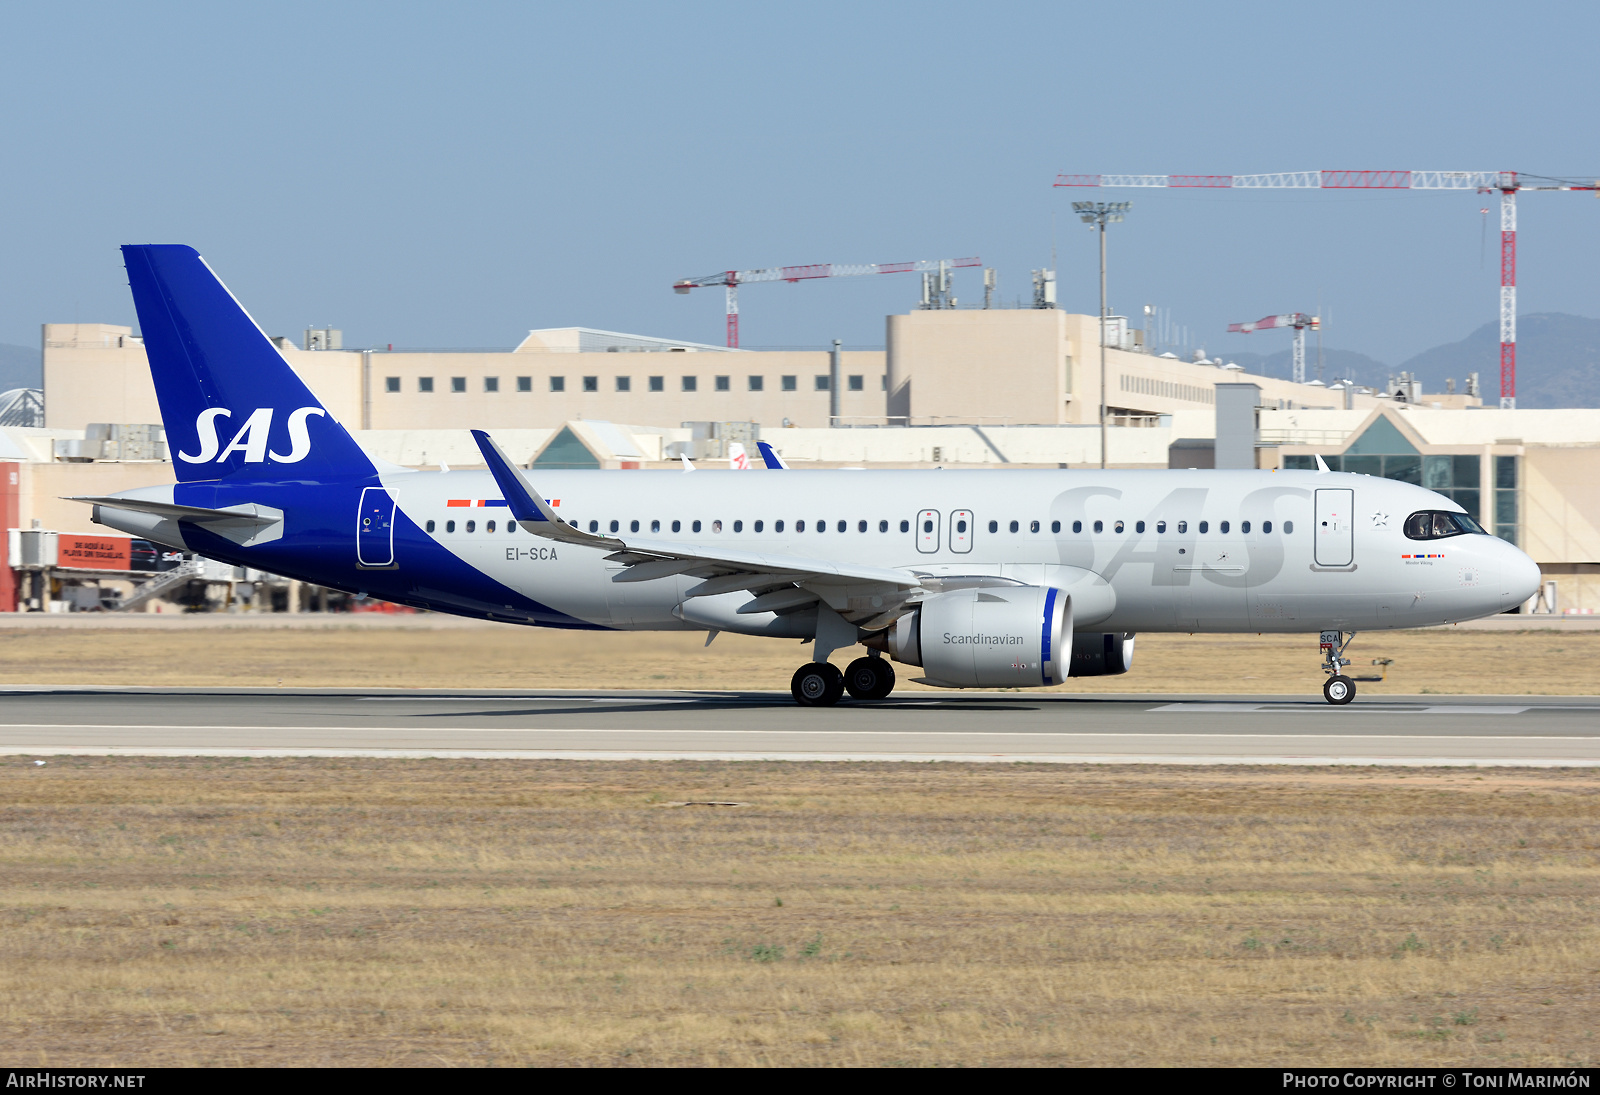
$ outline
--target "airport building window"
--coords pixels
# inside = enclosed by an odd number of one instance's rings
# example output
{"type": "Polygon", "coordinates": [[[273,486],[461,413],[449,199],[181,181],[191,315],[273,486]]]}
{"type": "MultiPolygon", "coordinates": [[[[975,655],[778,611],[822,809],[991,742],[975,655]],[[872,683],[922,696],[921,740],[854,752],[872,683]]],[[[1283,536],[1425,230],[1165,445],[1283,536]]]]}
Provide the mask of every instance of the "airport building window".
{"type": "Polygon", "coordinates": [[[797,390],[797,377],[794,375],[783,375],[780,379],[781,390],[787,392],[792,392],[797,390]]]}
{"type": "Polygon", "coordinates": [[[467,389],[466,377],[451,377],[451,391],[454,393],[465,393],[467,389]]]}
{"type": "Polygon", "coordinates": [[[697,377],[693,376],[683,376],[681,379],[681,391],[686,392],[693,392],[697,391],[697,377]]]}
{"type": "Polygon", "coordinates": [[[814,387],[816,391],[828,391],[830,387],[829,381],[830,379],[827,374],[818,374],[814,376],[814,387]]]}
{"type": "Polygon", "coordinates": [[[719,375],[714,378],[714,387],[716,391],[723,392],[731,391],[731,378],[726,375],[719,375]]]}
{"type": "Polygon", "coordinates": [[[401,378],[396,376],[385,377],[385,391],[391,393],[397,393],[401,391],[401,378]]]}
{"type": "Polygon", "coordinates": [[[562,393],[565,389],[565,380],[564,376],[551,376],[549,379],[549,390],[553,393],[562,393]]]}
{"type": "Polygon", "coordinates": [[[433,377],[418,377],[418,391],[421,393],[431,393],[434,389],[433,377]]]}
{"type": "Polygon", "coordinates": [[[615,391],[621,393],[626,393],[631,391],[631,377],[625,376],[617,376],[615,379],[615,391]]]}
{"type": "Polygon", "coordinates": [[[748,390],[752,392],[760,392],[764,390],[764,377],[757,375],[750,375],[748,378],[748,390]]]}
{"type": "Polygon", "coordinates": [[[531,376],[520,376],[516,378],[516,390],[519,392],[532,392],[532,380],[531,376]]]}
{"type": "Polygon", "coordinates": [[[582,390],[587,393],[593,393],[598,391],[598,376],[586,376],[582,378],[582,390]]]}
{"type": "Polygon", "coordinates": [[[850,391],[864,391],[864,377],[861,375],[849,375],[847,379],[847,389],[850,391]]]}
{"type": "Polygon", "coordinates": [[[455,520],[450,520],[446,522],[445,531],[448,533],[455,533],[455,520]]]}
{"type": "Polygon", "coordinates": [[[1513,544],[1517,543],[1518,513],[1519,458],[1513,455],[1495,455],[1494,460],[1494,531],[1495,535],[1513,544]]]}
{"type": "Polygon", "coordinates": [[[664,392],[664,376],[652,376],[648,378],[648,390],[652,392],[664,392]]]}
{"type": "Polygon", "coordinates": [[[881,390],[886,391],[888,390],[887,383],[887,375],[883,373],[880,377],[880,386],[881,390]]]}
{"type": "Polygon", "coordinates": [[[425,528],[425,532],[431,533],[435,531],[435,522],[432,518],[426,521],[425,528]]]}
{"type": "Polygon", "coordinates": [[[497,393],[499,390],[499,377],[484,377],[484,391],[487,393],[497,393]]]}
{"type": "Polygon", "coordinates": [[[909,533],[910,525],[908,520],[901,520],[899,526],[900,533],[909,533]]]}

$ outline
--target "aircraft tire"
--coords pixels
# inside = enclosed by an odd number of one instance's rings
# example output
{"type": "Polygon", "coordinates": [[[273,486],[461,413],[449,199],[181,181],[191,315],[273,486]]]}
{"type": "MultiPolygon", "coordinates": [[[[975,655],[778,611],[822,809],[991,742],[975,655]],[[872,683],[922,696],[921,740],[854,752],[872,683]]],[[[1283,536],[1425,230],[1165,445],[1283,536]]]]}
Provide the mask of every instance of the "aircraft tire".
{"type": "Polygon", "coordinates": [[[838,703],[845,690],[845,678],[838,668],[828,663],[813,662],[802,666],[795,673],[791,682],[791,692],[796,702],[803,706],[832,706],[838,703]]]}
{"type": "Polygon", "coordinates": [[[869,701],[884,699],[889,695],[895,685],[895,674],[893,668],[885,659],[868,656],[856,659],[844,670],[844,684],[853,699],[869,701]]]}
{"type": "Polygon", "coordinates": [[[1349,678],[1341,674],[1332,676],[1325,682],[1323,690],[1326,701],[1334,705],[1345,705],[1352,701],[1356,693],[1355,683],[1349,678]]]}

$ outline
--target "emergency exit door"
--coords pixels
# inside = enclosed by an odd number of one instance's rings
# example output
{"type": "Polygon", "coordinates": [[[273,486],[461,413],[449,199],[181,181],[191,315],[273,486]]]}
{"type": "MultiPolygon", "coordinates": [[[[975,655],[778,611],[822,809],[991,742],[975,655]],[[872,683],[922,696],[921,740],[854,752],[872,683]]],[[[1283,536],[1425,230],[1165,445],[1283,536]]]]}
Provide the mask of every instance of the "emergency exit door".
{"type": "Polygon", "coordinates": [[[1332,567],[1350,566],[1353,562],[1353,489],[1324,488],[1315,490],[1314,558],[1318,565],[1332,567]]]}
{"type": "Polygon", "coordinates": [[[365,567],[390,567],[394,565],[393,527],[395,506],[392,498],[383,487],[369,487],[363,489],[360,501],[357,531],[357,545],[358,565],[365,567]]]}
{"type": "Polygon", "coordinates": [[[917,548],[920,553],[935,553],[939,550],[940,538],[940,512],[935,510],[923,510],[918,513],[916,523],[917,548]]]}

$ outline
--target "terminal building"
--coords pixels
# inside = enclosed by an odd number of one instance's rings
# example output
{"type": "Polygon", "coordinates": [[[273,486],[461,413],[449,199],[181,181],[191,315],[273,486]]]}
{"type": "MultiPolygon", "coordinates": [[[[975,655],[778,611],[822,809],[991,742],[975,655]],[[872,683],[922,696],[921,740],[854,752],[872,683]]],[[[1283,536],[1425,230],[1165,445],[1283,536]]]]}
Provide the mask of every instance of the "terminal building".
{"type": "MultiPolygon", "coordinates": [[[[531,331],[513,349],[483,353],[344,349],[336,329],[273,339],[290,364],[371,454],[407,466],[482,466],[468,429],[489,429],[513,458],[532,467],[666,468],[686,458],[725,465],[734,444],[766,439],[793,467],[1099,467],[1101,358],[1099,318],[1048,308],[919,310],[887,317],[883,350],[743,350],[576,327],[531,331]]],[[[1469,377],[1462,392],[1425,393],[1403,376],[1381,390],[1253,375],[1222,360],[1187,361],[1142,351],[1140,333],[1116,318],[1104,349],[1109,467],[1312,467],[1318,455],[1333,468],[1414,481],[1452,496],[1490,529],[1528,549],[1554,583],[1537,610],[1590,612],[1600,605],[1600,422],[1592,411],[1485,409],[1469,377]]],[[[0,426],[0,512],[12,533],[11,570],[0,576],[0,611],[130,603],[143,580],[90,574],[94,567],[45,566],[32,530],[89,539],[105,532],[90,523],[88,507],[62,499],[174,481],[143,346],[133,329],[105,324],[45,324],[43,328],[43,426],[0,426]]],[[[210,575],[189,579],[224,586],[231,601],[238,580],[254,586],[249,606],[301,606],[321,594],[273,587],[271,576],[210,575]]]]}

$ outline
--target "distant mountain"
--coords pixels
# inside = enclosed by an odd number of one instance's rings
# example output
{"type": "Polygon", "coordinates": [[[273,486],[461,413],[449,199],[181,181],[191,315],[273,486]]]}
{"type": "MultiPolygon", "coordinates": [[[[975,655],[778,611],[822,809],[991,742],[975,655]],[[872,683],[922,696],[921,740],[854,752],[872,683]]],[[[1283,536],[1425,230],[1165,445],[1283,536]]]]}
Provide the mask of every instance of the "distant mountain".
{"type": "Polygon", "coordinates": [[[18,388],[42,388],[42,374],[41,353],[38,347],[26,347],[0,343],[0,392],[18,388]]]}
{"type": "MultiPolygon", "coordinates": [[[[1526,408],[1600,407],[1600,320],[1558,313],[1537,313],[1518,317],[1517,378],[1517,404],[1526,408]]],[[[1466,373],[1478,371],[1485,404],[1492,405],[1498,400],[1500,351],[1498,323],[1485,324],[1462,341],[1427,350],[1402,364],[1399,369],[1416,374],[1426,392],[1443,391],[1445,378],[1454,378],[1460,392],[1466,373]]]]}

